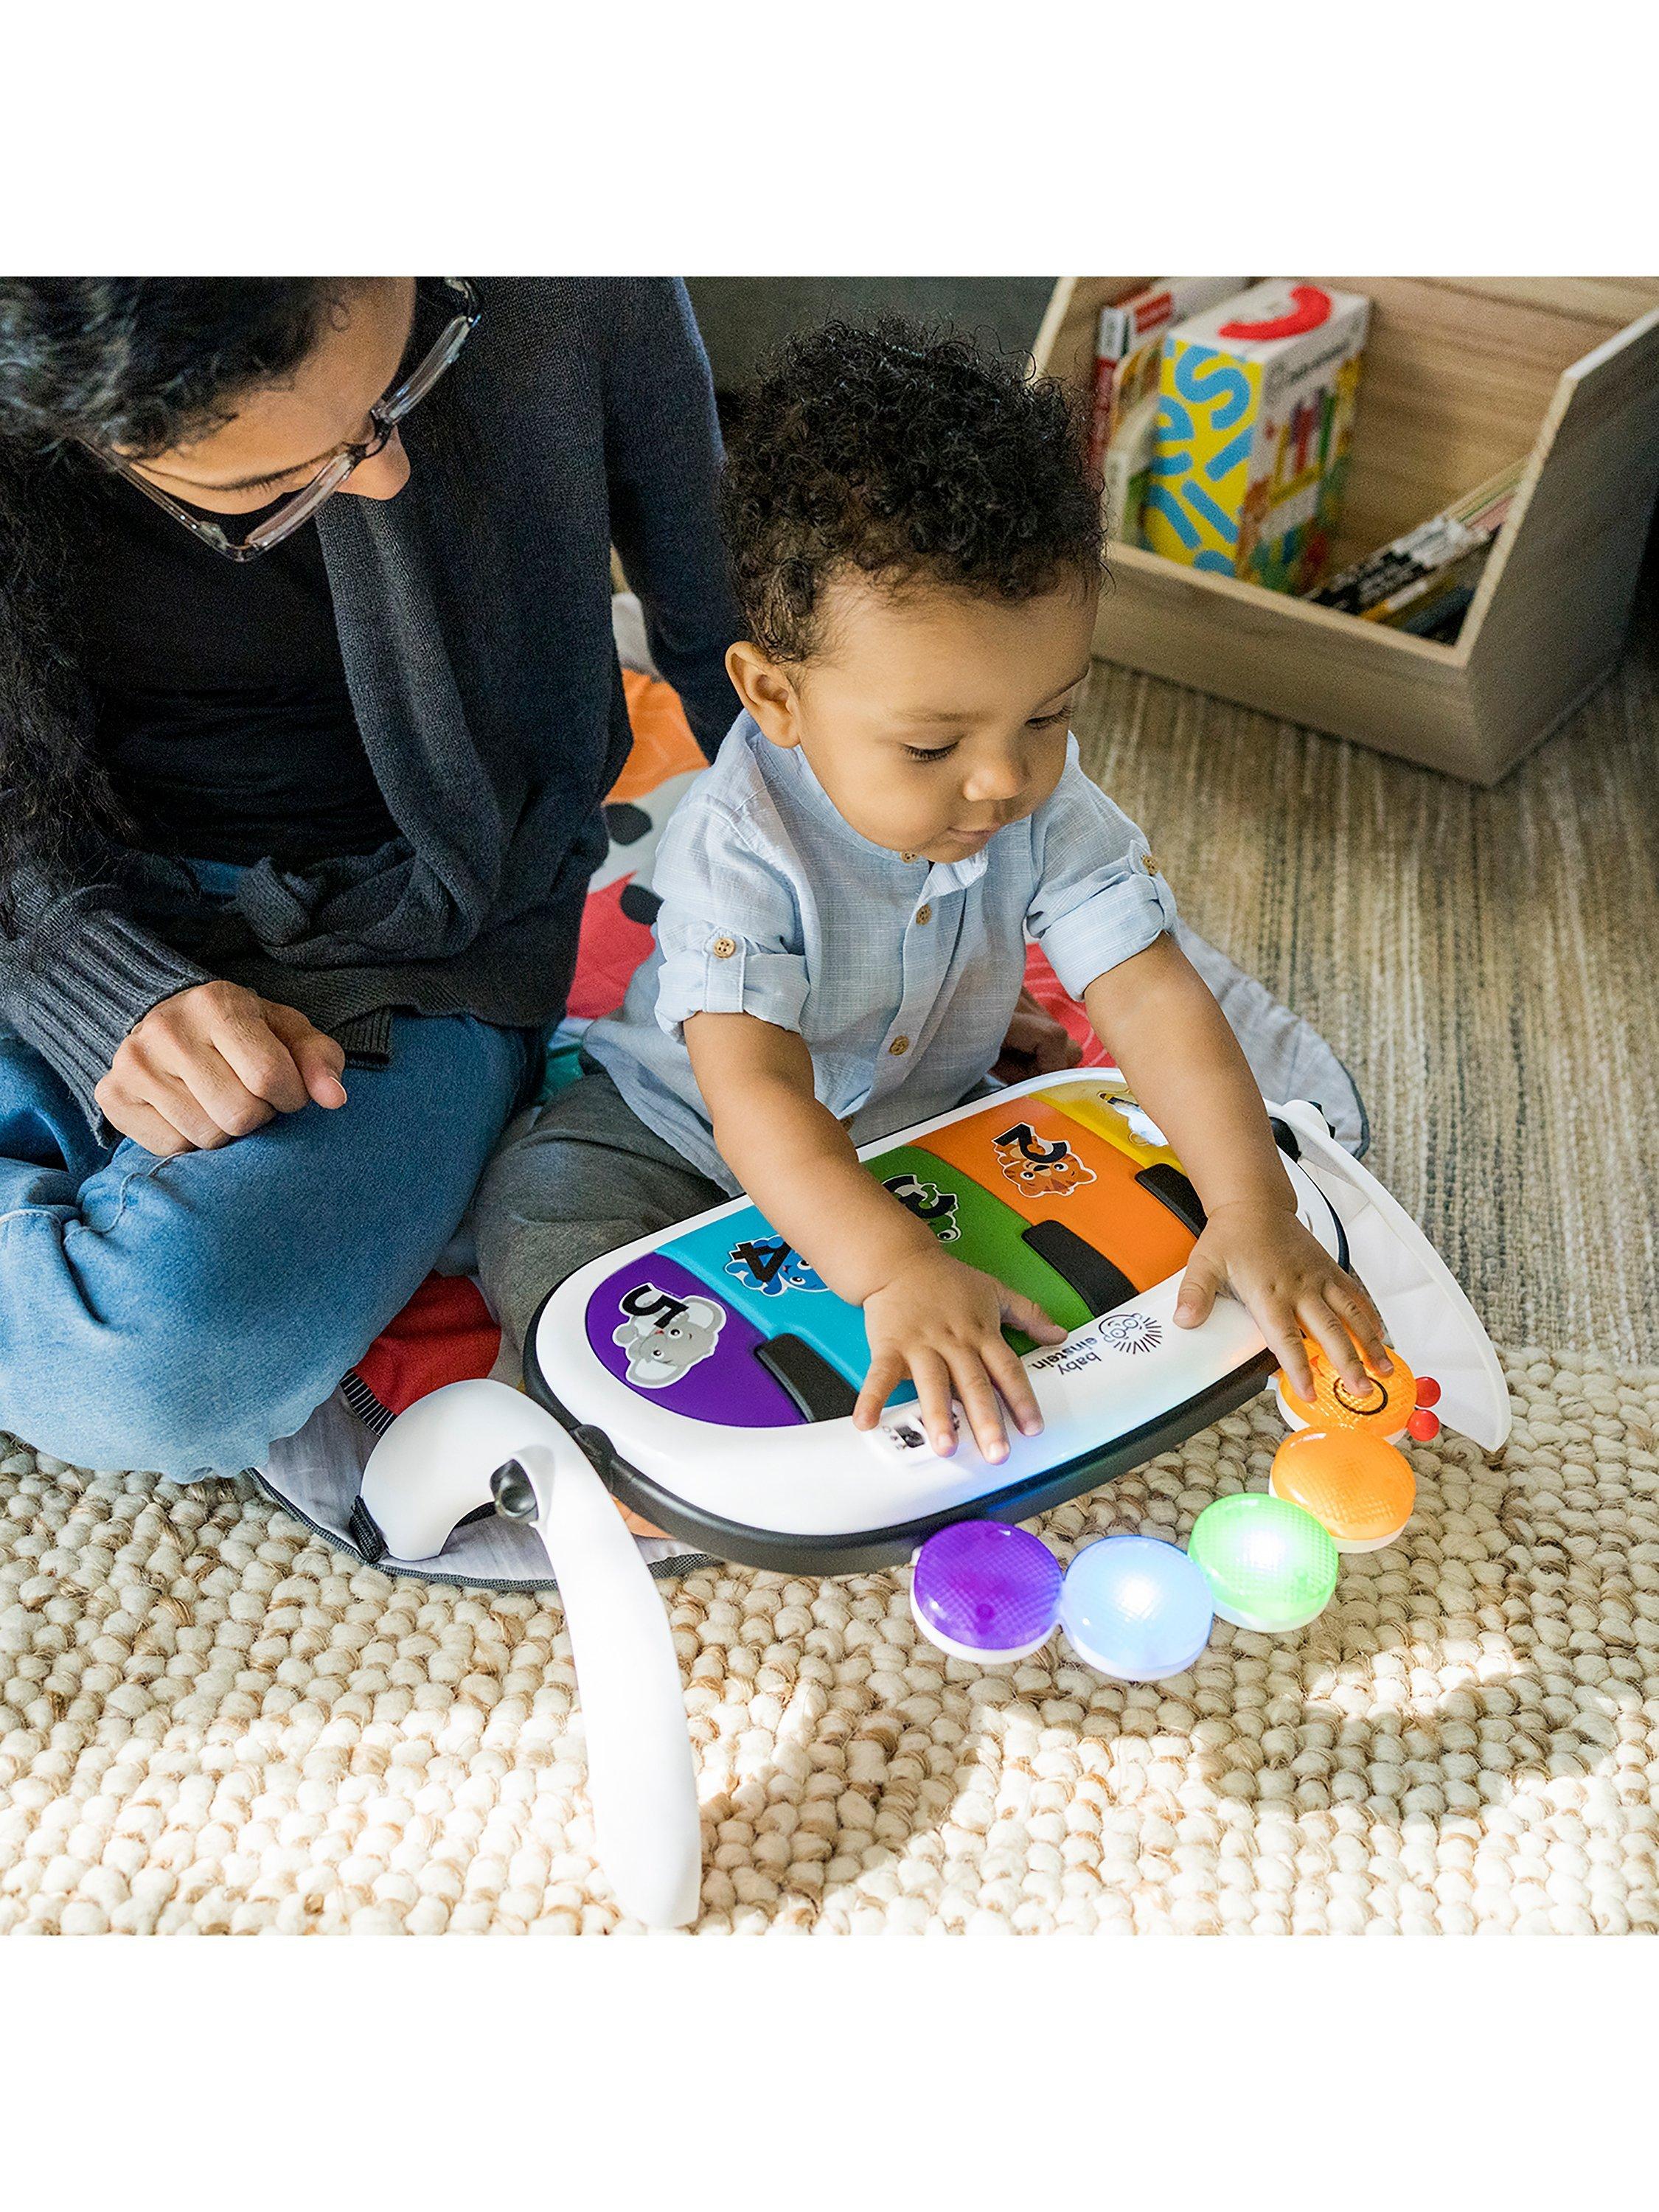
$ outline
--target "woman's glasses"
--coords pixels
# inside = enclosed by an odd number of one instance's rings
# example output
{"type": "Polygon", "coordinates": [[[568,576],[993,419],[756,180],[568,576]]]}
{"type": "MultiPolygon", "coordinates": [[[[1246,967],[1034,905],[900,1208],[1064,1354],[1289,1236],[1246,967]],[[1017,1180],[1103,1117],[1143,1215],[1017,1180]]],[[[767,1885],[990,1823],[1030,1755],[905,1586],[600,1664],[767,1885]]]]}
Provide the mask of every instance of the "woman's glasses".
{"type": "Polygon", "coordinates": [[[290,537],[307,522],[361,464],[381,452],[397,428],[453,364],[479,320],[482,310],[472,286],[465,278],[440,279],[452,312],[444,329],[412,371],[369,410],[373,433],[364,441],[343,443],[326,457],[309,482],[276,507],[244,539],[232,539],[219,525],[202,516],[153,483],[122,457],[91,447],[99,461],[127,480],[216,552],[236,562],[251,562],[290,537]]]}

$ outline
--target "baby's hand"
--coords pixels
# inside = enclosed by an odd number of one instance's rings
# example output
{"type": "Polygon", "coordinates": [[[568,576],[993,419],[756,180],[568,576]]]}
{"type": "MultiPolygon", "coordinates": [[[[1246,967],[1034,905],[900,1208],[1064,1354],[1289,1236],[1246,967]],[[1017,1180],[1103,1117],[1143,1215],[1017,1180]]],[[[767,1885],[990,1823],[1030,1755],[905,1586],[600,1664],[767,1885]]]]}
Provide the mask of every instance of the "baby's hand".
{"type": "Polygon", "coordinates": [[[1000,1333],[1005,1320],[1042,1344],[1060,1343],[1066,1334],[1030,1300],[937,1249],[906,1261],[890,1279],[866,1297],[863,1309],[872,1358],[854,1415],[855,1427],[872,1428],[886,1398],[908,1372],[916,1385],[921,1414],[935,1452],[946,1456],[956,1449],[951,1395],[961,1403],[981,1453],[988,1462],[1000,1462],[1008,1454],[999,1393],[1024,1434],[1039,1434],[1042,1422],[1021,1360],[1000,1333]]]}
{"type": "Polygon", "coordinates": [[[1318,1340],[1351,1391],[1362,1398],[1370,1389],[1364,1363],[1378,1376],[1392,1372],[1392,1364],[1383,1346],[1381,1319],[1369,1296],[1287,1209],[1266,1202],[1240,1201],[1215,1209],[1189,1260],[1175,1312],[1177,1325],[1194,1328],[1208,1316],[1218,1292],[1230,1287],[1255,1318],[1299,1397],[1312,1398],[1313,1381],[1303,1331],[1318,1340]]]}

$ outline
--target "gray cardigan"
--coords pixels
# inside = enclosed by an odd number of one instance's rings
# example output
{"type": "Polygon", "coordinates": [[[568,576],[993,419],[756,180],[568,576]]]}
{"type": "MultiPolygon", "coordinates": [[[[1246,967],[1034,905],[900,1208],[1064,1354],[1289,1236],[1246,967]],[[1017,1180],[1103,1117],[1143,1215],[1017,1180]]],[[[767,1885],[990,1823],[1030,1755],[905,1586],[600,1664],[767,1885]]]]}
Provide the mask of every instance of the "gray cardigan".
{"type": "Polygon", "coordinates": [[[388,1056],[392,1011],[471,1014],[500,1024],[540,1024],[563,1012],[586,883],[607,842],[599,805],[629,751],[629,731],[611,630],[610,553],[613,543],[643,604],[655,662],[680,693],[700,743],[712,755],[738,710],[722,657],[738,630],[713,513],[719,438],[707,365],[683,284],[666,279],[480,279],[483,319],[453,370],[405,426],[411,481],[392,501],[337,495],[318,516],[349,691],[368,755],[401,836],[374,853],[284,872],[263,861],[244,878],[232,909],[205,909],[181,868],[155,855],[132,855],[116,881],[54,891],[21,885],[22,933],[0,944],[0,1020],[36,1047],[72,1087],[95,1128],[111,1136],[91,1095],[131,1027],[161,1000],[216,975],[299,1008],[369,1065],[388,1056]]]}

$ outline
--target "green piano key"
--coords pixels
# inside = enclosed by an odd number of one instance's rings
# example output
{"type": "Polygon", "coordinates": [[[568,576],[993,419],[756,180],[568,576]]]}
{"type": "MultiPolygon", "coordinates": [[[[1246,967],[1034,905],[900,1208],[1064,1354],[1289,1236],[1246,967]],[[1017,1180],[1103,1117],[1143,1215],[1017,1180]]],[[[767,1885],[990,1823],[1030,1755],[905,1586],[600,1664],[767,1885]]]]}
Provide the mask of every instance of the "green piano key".
{"type": "MultiPolygon", "coordinates": [[[[933,1230],[947,1251],[1032,1299],[1054,1322],[1070,1331],[1091,1319],[1089,1306],[1069,1283],[1024,1241],[1023,1218],[976,1182],[916,1145],[896,1146],[862,1164],[933,1230]]],[[[1005,1333],[1018,1351],[1033,1348],[1024,1333],[1009,1328],[1005,1333]]]]}

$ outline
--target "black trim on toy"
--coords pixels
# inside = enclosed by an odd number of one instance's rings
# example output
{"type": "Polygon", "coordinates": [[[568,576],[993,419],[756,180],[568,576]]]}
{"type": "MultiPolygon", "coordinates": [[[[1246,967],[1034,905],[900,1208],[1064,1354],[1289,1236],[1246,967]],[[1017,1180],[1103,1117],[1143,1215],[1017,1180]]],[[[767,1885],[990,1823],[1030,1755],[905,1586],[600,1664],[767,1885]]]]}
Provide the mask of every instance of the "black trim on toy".
{"type": "Polygon", "coordinates": [[[1063,1223],[1050,1218],[1028,1226],[1022,1231],[1022,1241],[1060,1275],[1085,1303],[1091,1318],[1098,1318],[1136,1297],[1136,1286],[1109,1258],[1063,1223]]]}
{"type": "Polygon", "coordinates": [[[752,1356],[781,1385],[808,1421],[821,1421],[851,1416],[859,1397],[855,1388],[814,1348],[790,1331],[754,1346],[752,1356]]]}
{"type": "Polygon", "coordinates": [[[1179,1170],[1166,1163],[1157,1163],[1137,1172],[1134,1180],[1160,1200],[1195,1239],[1201,1236],[1207,1226],[1207,1215],[1190,1180],[1179,1170]]]}
{"type": "Polygon", "coordinates": [[[603,1430],[576,1421],[548,1385],[534,1350],[542,1312],[539,1307],[525,1337],[524,1376],[532,1396],[569,1431],[615,1498],[668,1534],[733,1563],[772,1571],[828,1575],[877,1571],[908,1561],[918,1547],[939,1528],[966,1518],[1023,1522],[1130,1471],[1245,1404],[1258,1393],[1277,1368],[1276,1355],[1265,1350],[1221,1381],[1109,1444],[1006,1487],[916,1520],[854,1534],[785,1534],[734,1523],[700,1511],[658,1486],[620,1456],[603,1430]]]}

